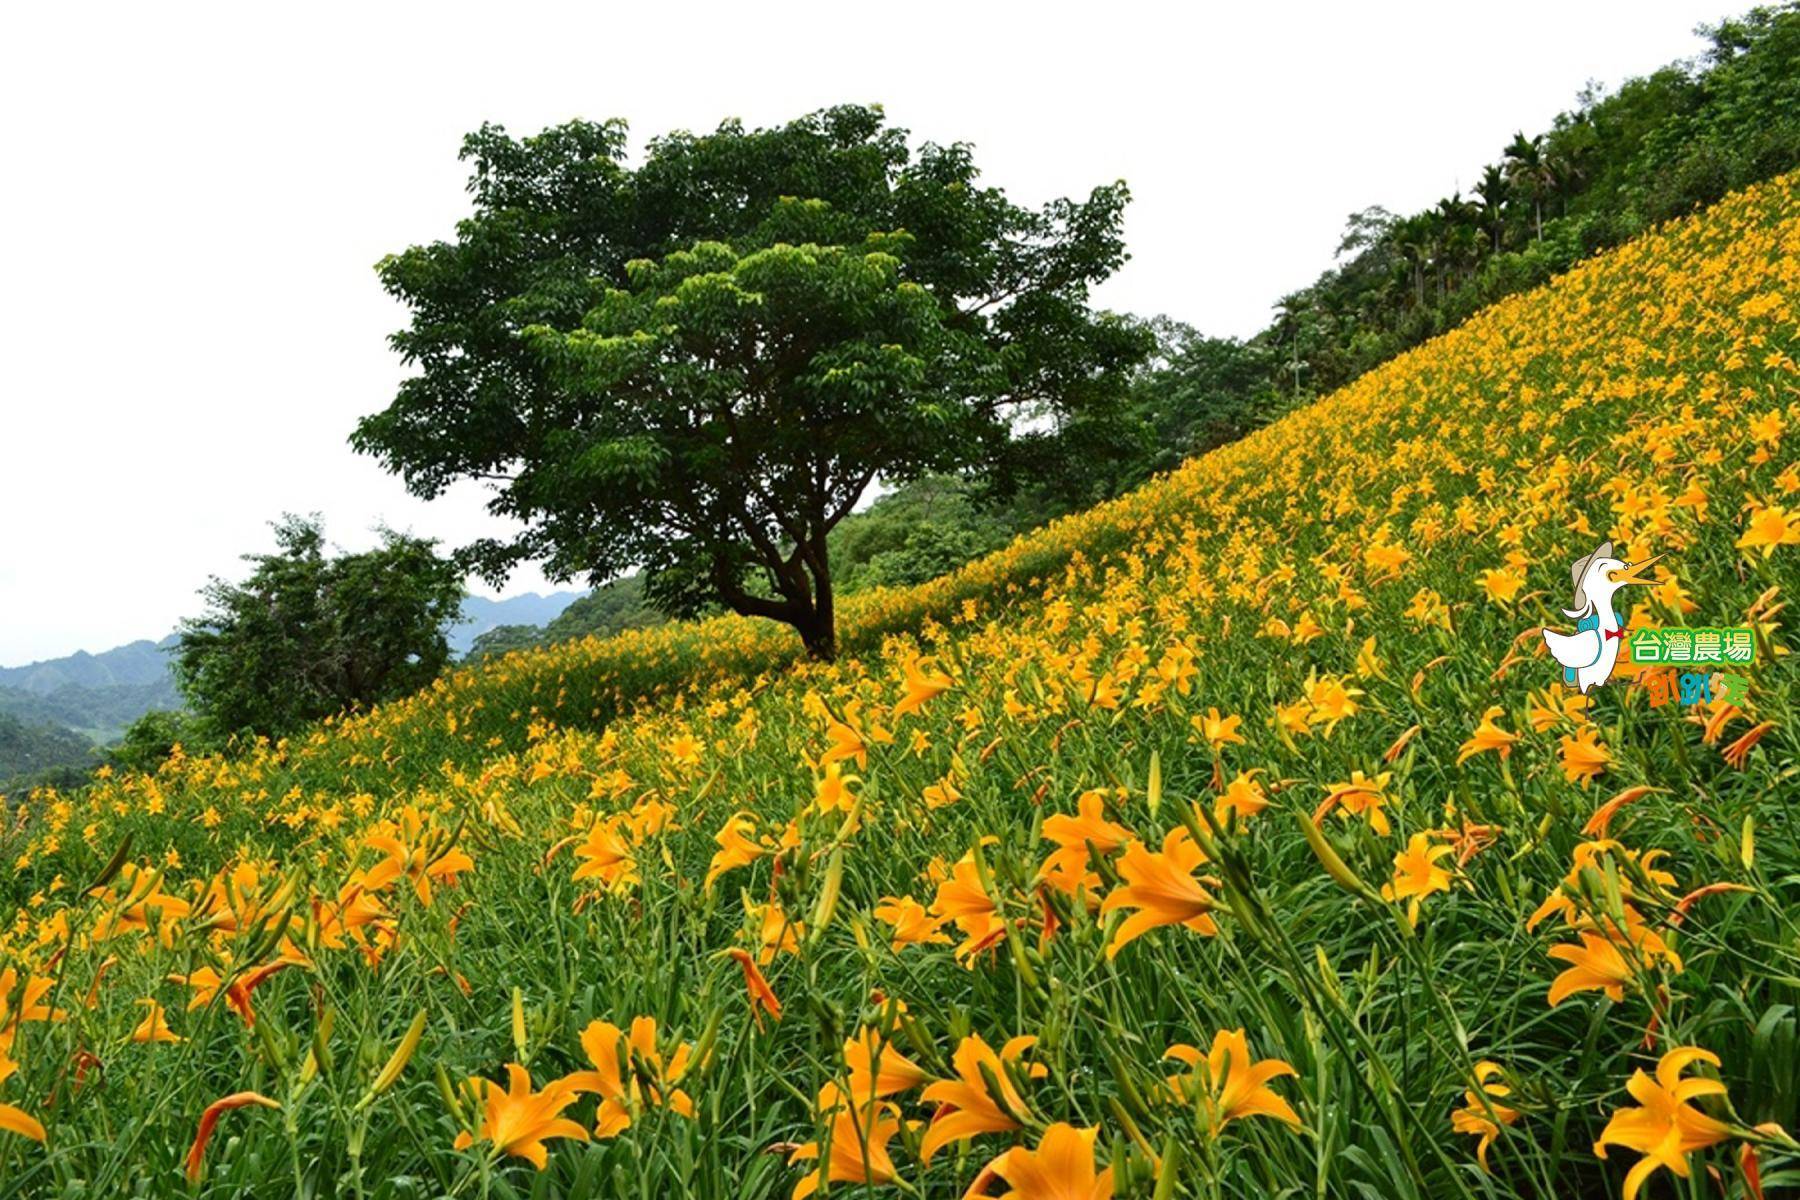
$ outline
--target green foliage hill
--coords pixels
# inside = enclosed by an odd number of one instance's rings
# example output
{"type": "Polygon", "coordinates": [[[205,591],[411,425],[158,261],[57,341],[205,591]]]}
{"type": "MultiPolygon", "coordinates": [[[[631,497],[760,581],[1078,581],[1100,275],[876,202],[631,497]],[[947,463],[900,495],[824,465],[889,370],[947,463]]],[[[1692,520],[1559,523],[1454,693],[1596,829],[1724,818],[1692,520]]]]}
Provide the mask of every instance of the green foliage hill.
{"type": "Polygon", "coordinates": [[[1608,91],[1593,85],[1536,137],[1521,133],[1484,169],[1468,196],[1459,191],[1406,217],[1375,206],[1350,216],[1335,266],[1279,302],[1272,324],[1249,339],[1212,337],[1170,321],[1151,322],[1161,348],[1135,381],[1131,403],[1141,434],[1138,441],[1097,445],[1077,428],[1065,455],[1048,461],[1042,488],[1070,509],[1116,494],[1196,454],[1235,438],[1458,325],[1483,307],[1546,282],[1586,258],[1636,237],[1657,223],[1712,203],[1730,191],[1800,167],[1800,9],[1785,3],[1707,28],[1710,48],[1697,59],[1674,63],[1608,91]]]}
{"type": "Polygon", "coordinates": [[[50,723],[29,723],[0,710],[0,793],[20,792],[34,785],[49,783],[64,786],[79,784],[86,771],[99,762],[94,744],[78,732],[50,723]]]}

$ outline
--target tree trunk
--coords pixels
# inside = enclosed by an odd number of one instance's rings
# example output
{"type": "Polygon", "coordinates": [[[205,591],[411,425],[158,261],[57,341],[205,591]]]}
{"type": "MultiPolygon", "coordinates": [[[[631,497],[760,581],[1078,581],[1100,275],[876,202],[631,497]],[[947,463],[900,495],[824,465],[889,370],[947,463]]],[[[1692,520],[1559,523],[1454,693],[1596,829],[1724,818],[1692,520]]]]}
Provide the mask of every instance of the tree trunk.
{"type": "Polygon", "coordinates": [[[807,547],[806,564],[811,577],[813,598],[811,620],[799,630],[810,657],[820,661],[834,661],[836,656],[834,593],[830,576],[829,550],[824,533],[819,533],[807,547]]]}
{"type": "Polygon", "coordinates": [[[817,661],[830,662],[836,659],[835,629],[829,618],[821,618],[816,612],[798,627],[804,645],[809,657],[817,661]]]}
{"type": "Polygon", "coordinates": [[[835,607],[829,571],[828,555],[822,535],[804,547],[797,558],[766,563],[771,568],[781,599],[773,599],[749,594],[736,584],[725,559],[715,559],[713,566],[715,587],[721,600],[738,615],[770,619],[792,626],[799,634],[810,658],[828,662],[836,658],[835,607]]]}

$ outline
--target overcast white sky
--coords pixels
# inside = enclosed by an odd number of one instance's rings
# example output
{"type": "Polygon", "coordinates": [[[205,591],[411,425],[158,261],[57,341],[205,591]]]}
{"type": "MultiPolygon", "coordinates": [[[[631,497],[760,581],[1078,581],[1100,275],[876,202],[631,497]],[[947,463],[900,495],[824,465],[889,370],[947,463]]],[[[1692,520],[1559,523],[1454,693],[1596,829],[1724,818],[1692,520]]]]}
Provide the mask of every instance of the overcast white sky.
{"type": "MultiPolygon", "coordinates": [[[[387,404],[401,369],[384,342],[404,313],[380,291],[371,266],[385,253],[448,234],[466,208],[459,138],[487,119],[522,134],[573,117],[627,117],[636,143],[671,128],[709,129],[728,116],[768,125],[837,101],[879,102],[919,139],[973,141],[987,180],[1032,203],[1122,177],[1130,183],[1129,262],[1099,297],[1113,309],[1171,315],[1217,334],[1249,335],[1265,324],[1272,303],[1328,265],[1346,214],[1372,203],[1407,212],[1469,183],[1516,129],[1541,130],[1590,78],[1613,84],[1699,50],[1694,25],[1742,10],[1749,1],[1354,5],[1112,3],[1076,6],[933,3],[788,5],[743,0],[725,5],[574,5],[9,5],[0,21],[0,103],[6,143],[0,174],[0,480],[0,666],[161,635],[197,607],[196,588],[270,542],[266,523],[284,511],[322,511],[334,542],[361,548],[379,521],[458,544],[491,529],[478,488],[426,505],[345,444],[357,417],[387,404]]],[[[542,577],[521,570],[505,593],[544,588],[542,577]]]]}

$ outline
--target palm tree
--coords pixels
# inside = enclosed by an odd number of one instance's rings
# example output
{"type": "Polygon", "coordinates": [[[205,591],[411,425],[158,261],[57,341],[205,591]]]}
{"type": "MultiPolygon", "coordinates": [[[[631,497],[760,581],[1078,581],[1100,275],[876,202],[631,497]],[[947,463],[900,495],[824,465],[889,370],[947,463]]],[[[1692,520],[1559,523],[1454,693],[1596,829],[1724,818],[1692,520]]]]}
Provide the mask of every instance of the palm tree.
{"type": "Polygon", "coordinates": [[[1277,347],[1285,342],[1287,346],[1287,360],[1281,364],[1283,368],[1292,372],[1294,392],[1298,396],[1301,384],[1301,373],[1311,367],[1303,351],[1303,341],[1315,312],[1313,297],[1305,290],[1281,298],[1277,304],[1275,327],[1277,347]]]}
{"type": "Polygon", "coordinates": [[[1431,260],[1434,236],[1429,213],[1413,214],[1395,223],[1393,231],[1394,244],[1410,268],[1414,289],[1415,304],[1420,308],[1425,304],[1424,289],[1426,269],[1431,260]]]}
{"type": "Polygon", "coordinates": [[[1482,226],[1491,235],[1492,249],[1497,254],[1500,250],[1505,224],[1504,209],[1510,198],[1510,190],[1506,176],[1498,165],[1490,164],[1485,169],[1480,181],[1473,190],[1479,199],[1479,213],[1482,226]]]}
{"type": "Polygon", "coordinates": [[[1459,268],[1471,268],[1478,257],[1478,208],[1474,203],[1464,200],[1458,190],[1450,198],[1441,199],[1435,211],[1442,222],[1440,276],[1440,294],[1453,290],[1459,282],[1457,277],[1459,268]]]}
{"type": "Polygon", "coordinates": [[[1530,194],[1534,208],[1536,239],[1542,240],[1542,203],[1544,195],[1555,186],[1555,175],[1551,165],[1542,154],[1542,136],[1527,139],[1521,130],[1505,150],[1508,181],[1530,194]]]}
{"type": "Polygon", "coordinates": [[[1562,212],[1566,215],[1568,197],[1575,192],[1586,174],[1585,157],[1577,147],[1547,154],[1545,164],[1553,192],[1562,199],[1562,212]]]}

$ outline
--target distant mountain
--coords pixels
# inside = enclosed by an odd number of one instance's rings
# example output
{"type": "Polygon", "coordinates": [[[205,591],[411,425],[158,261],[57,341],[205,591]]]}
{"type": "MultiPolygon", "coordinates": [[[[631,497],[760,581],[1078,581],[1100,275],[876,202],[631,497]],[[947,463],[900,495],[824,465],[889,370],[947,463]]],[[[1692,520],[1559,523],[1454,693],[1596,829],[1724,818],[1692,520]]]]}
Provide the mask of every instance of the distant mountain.
{"type": "MultiPolygon", "coordinates": [[[[179,708],[182,702],[172,674],[169,652],[177,641],[172,634],[158,642],[142,640],[97,654],[81,651],[65,657],[0,670],[0,712],[35,730],[53,726],[97,745],[115,740],[137,717],[154,708],[179,708]]],[[[17,766],[0,754],[0,776],[17,766]]]]}
{"type": "MultiPolygon", "coordinates": [[[[184,703],[174,679],[172,652],[179,638],[172,633],[159,641],[141,640],[99,653],[80,651],[68,656],[0,670],[0,780],[87,761],[90,748],[115,742],[136,719],[152,709],[180,709],[184,703]]],[[[454,656],[465,657],[479,636],[503,625],[544,627],[586,592],[560,591],[545,595],[529,593],[497,600],[470,595],[462,606],[462,619],[445,632],[454,656]]]]}
{"type": "Polygon", "coordinates": [[[140,640],[97,654],[81,651],[62,658],[41,661],[18,667],[0,669],[0,686],[46,696],[69,686],[98,688],[116,685],[156,684],[167,678],[170,664],[167,651],[177,643],[176,635],[170,634],[159,642],[140,640]]]}
{"type": "Polygon", "coordinates": [[[583,591],[558,591],[545,595],[526,593],[497,601],[477,596],[467,596],[462,607],[462,619],[446,632],[453,655],[459,658],[466,656],[477,638],[495,628],[506,625],[543,626],[554,620],[571,604],[587,594],[583,591]]]}

